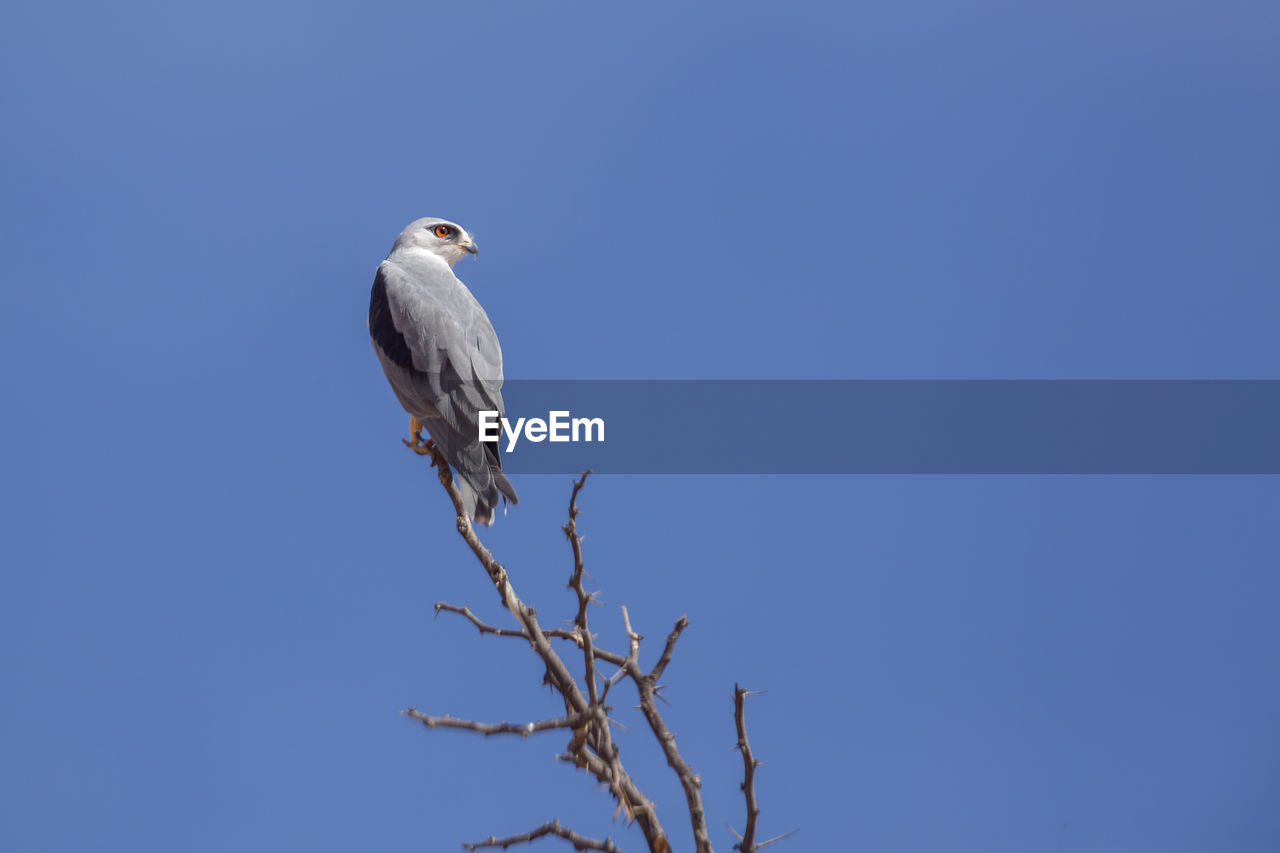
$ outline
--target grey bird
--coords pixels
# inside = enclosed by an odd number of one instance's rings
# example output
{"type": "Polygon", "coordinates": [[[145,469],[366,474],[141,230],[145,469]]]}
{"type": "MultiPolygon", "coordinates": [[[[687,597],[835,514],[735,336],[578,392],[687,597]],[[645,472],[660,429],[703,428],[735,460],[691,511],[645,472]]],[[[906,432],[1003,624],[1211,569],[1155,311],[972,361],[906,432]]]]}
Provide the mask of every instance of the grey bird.
{"type": "Polygon", "coordinates": [[[468,515],[478,524],[491,525],[499,501],[518,502],[515,490],[503,472],[497,443],[479,442],[479,411],[503,412],[501,352],[497,336],[486,313],[470,291],[453,273],[453,265],[468,254],[478,254],[476,244],[462,226],[439,218],[421,218],[403,229],[386,259],[378,267],[372,288],[368,325],[375,352],[399,402],[410,415],[411,447],[424,456],[438,449],[455,473],[468,515]],[[421,444],[421,429],[425,428],[432,440],[421,444]]]}

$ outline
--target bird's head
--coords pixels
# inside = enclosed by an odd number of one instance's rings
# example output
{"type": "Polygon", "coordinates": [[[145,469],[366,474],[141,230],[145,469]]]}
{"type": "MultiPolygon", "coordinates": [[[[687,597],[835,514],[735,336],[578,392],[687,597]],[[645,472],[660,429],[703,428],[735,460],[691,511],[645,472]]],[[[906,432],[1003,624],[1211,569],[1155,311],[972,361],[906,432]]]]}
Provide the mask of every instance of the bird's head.
{"type": "Polygon", "coordinates": [[[442,258],[450,267],[467,254],[478,255],[478,249],[473,239],[461,226],[440,218],[429,217],[417,220],[404,229],[394,245],[392,252],[404,249],[422,250],[442,258]]]}

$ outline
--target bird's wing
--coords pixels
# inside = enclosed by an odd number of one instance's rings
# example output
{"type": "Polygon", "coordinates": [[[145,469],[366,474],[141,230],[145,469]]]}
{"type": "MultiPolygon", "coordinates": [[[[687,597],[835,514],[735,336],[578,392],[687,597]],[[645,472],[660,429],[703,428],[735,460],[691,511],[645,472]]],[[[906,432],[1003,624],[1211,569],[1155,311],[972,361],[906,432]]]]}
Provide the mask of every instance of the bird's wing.
{"type": "Polygon", "coordinates": [[[474,440],[478,435],[478,413],[482,410],[502,412],[502,358],[497,336],[484,310],[465,287],[447,269],[424,266],[407,268],[387,260],[379,266],[373,287],[369,323],[371,336],[390,360],[410,374],[415,390],[452,429],[474,440]]]}

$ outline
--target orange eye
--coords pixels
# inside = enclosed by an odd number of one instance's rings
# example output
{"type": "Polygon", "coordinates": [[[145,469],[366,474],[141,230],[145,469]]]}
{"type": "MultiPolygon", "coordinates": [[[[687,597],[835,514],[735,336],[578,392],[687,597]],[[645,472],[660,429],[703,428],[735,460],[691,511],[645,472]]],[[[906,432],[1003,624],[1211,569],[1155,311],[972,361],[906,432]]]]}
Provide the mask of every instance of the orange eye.
{"type": "Polygon", "coordinates": [[[449,236],[450,230],[446,225],[439,225],[435,227],[434,232],[437,237],[443,238],[449,236]]]}

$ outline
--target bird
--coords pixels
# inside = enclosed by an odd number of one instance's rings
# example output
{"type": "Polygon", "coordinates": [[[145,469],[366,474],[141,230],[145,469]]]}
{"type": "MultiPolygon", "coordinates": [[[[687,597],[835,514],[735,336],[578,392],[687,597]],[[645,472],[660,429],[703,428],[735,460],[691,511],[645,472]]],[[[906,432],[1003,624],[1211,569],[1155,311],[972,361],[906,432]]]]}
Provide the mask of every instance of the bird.
{"type": "Polygon", "coordinates": [[[479,255],[476,243],[464,228],[447,220],[428,216],[416,220],[403,229],[386,258],[378,265],[371,292],[368,325],[372,346],[397,399],[410,416],[410,447],[423,456],[438,451],[457,474],[458,486],[468,517],[478,524],[491,526],[499,502],[518,504],[517,493],[503,471],[498,443],[479,441],[479,412],[486,411],[504,412],[502,396],[502,356],[497,335],[481,304],[453,272],[454,264],[468,255],[479,255]],[[431,439],[423,443],[421,433],[424,427],[431,439]]]}

